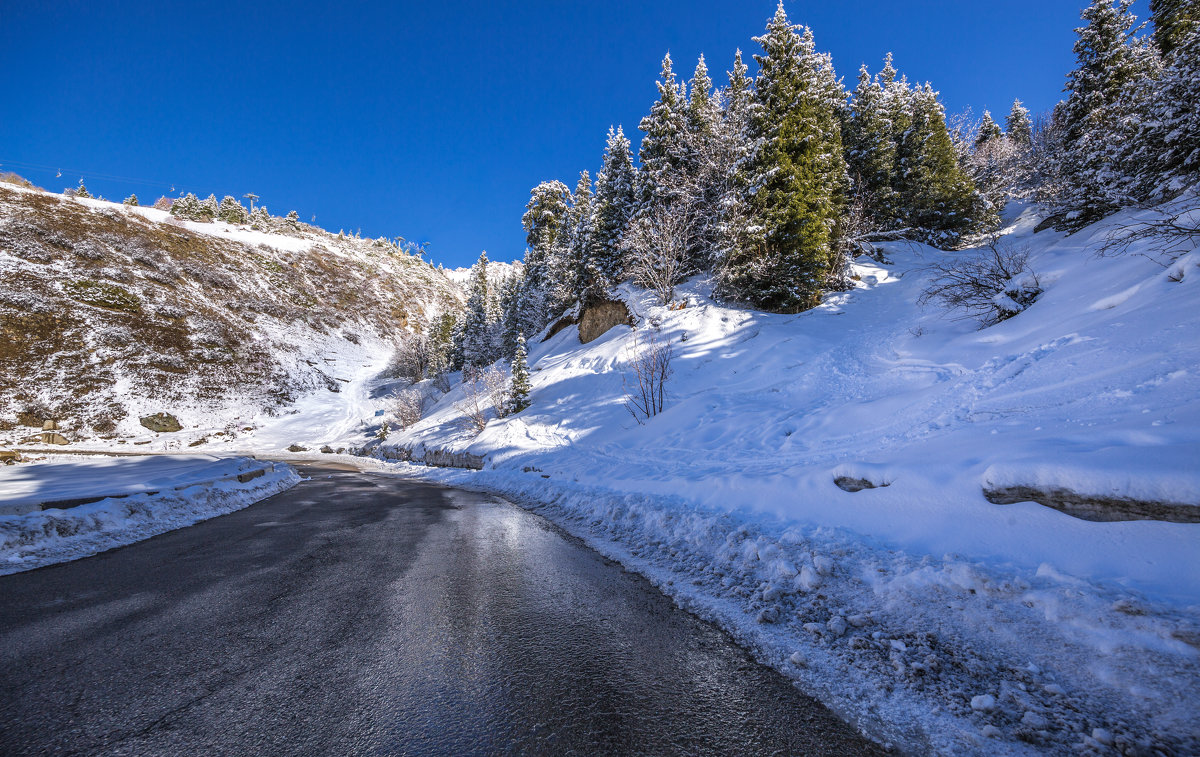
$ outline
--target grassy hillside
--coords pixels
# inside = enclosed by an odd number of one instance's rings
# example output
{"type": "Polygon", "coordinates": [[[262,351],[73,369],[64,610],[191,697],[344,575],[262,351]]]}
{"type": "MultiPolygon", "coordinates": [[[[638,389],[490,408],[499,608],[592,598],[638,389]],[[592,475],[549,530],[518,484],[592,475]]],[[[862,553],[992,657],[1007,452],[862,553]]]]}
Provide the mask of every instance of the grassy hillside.
{"type": "Polygon", "coordinates": [[[17,423],[44,417],[60,418],[72,440],[137,433],[139,414],[190,408],[193,415],[237,417],[284,405],[309,391],[340,391],[345,360],[385,359],[395,341],[462,296],[452,282],[427,263],[383,241],[342,237],[300,223],[285,233],[264,233],[222,223],[181,222],[162,211],[61,196],[0,182],[0,434],[9,439],[28,434],[17,423]]]}

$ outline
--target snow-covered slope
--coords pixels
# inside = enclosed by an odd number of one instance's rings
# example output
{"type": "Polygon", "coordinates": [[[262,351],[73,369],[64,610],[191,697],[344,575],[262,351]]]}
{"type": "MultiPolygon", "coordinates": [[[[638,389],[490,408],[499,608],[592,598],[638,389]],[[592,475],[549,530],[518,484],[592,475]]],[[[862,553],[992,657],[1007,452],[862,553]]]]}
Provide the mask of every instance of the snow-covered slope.
{"type": "Polygon", "coordinates": [[[679,602],[723,624],[767,659],[877,736],[916,752],[992,754],[1158,747],[1166,753],[1200,753],[1200,721],[1184,692],[1200,687],[1200,523],[1091,522],[1030,502],[997,506],[984,498],[983,489],[1017,485],[1067,489],[1084,496],[1141,499],[1200,508],[1200,251],[1165,266],[1143,247],[1115,259],[1095,256],[1100,240],[1129,213],[1070,236],[1032,230],[1038,218],[1029,212],[1010,225],[1008,243],[1029,246],[1045,293],[1028,311],[987,329],[916,304],[934,262],[961,255],[910,243],[886,246],[889,263],[859,262],[857,287],[801,315],[771,315],[719,306],[709,298],[705,281],[688,282],[684,310],[658,308],[645,293],[626,291],[638,328],[619,327],[583,346],[573,327],[532,348],[533,406],[516,416],[493,420],[478,437],[457,408],[463,389],[455,388],[416,426],[388,441],[396,447],[458,451],[484,456],[485,471],[424,474],[490,489],[535,505],[605,552],[647,574],[679,602]],[[623,406],[630,351],[652,334],[676,348],[666,411],[640,425],[623,406]],[[839,476],[864,480],[878,487],[848,493],[834,484],[839,476]]]}
{"type": "Polygon", "coordinates": [[[175,447],[202,439],[214,443],[243,438],[298,402],[353,413],[357,400],[338,396],[385,366],[398,338],[461,299],[459,290],[433,267],[385,242],[342,237],[300,223],[282,233],[266,233],[224,223],[181,222],[161,210],[60,196],[0,183],[0,443],[19,441],[33,431],[16,424],[22,412],[40,426],[40,417],[56,417],[69,441],[107,447],[119,439],[175,447]],[[174,414],[185,431],[159,438],[139,425],[139,417],[161,412],[174,414]]]}

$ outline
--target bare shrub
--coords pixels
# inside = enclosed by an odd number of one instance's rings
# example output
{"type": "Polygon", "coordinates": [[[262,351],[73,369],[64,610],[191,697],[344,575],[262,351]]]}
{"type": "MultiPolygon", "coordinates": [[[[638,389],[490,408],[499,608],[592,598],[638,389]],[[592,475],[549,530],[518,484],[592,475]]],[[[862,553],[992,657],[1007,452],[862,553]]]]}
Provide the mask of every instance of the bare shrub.
{"type": "Polygon", "coordinates": [[[1160,217],[1149,221],[1133,221],[1119,225],[1107,232],[1098,253],[1101,257],[1127,254],[1136,242],[1146,242],[1145,252],[1138,253],[1162,263],[1164,259],[1169,263],[1194,248],[1200,240],[1200,212],[1195,207],[1172,213],[1162,213],[1160,217]]]}
{"type": "Polygon", "coordinates": [[[391,396],[391,411],[402,429],[406,429],[420,420],[422,416],[423,402],[421,393],[416,389],[409,387],[394,391],[391,396]]]}
{"type": "Polygon", "coordinates": [[[505,417],[509,388],[509,381],[505,372],[494,368],[465,373],[463,381],[464,399],[454,406],[466,415],[478,432],[482,432],[487,425],[489,411],[495,411],[497,417],[505,417]]]}
{"type": "Polygon", "coordinates": [[[384,374],[390,377],[402,378],[415,383],[425,378],[429,370],[429,352],[425,335],[419,334],[405,334],[398,343],[394,354],[384,374]]]}
{"type": "Polygon", "coordinates": [[[630,355],[629,366],[632,373],[626,372],[622,378],[625,391],[625,406],[639,424],[663,411],[665,404],[665,384],[672,374],[673,345],[652,335],[642,340],[635,335],[629,348],[630,355]]]}
{"type": "Polygon", "coordinates": [[[663,305],[669,304],[674,298],[674,286],[680,282],[688,270],[688,254],[697,225],[695,204],[681,202],[673,205],[657,207],[651,214],[637,218],[631,223],[624,240],[630,249],[629,274],[635,283],[656,293],[663,305]]]}
{"type": "Polygon", "coordinates": [[[948,310],[961,312],[955,319],[976,318],[986,327],[1016,315],[1030,306],[1042,292],[1038,276],[1028,266],[1029,249],[1025,246],[1011,246],[993,238],[980,253],[967,257],[941,261],[925,269],[932,273],[932,278],[917,300],[922,306],[932,301],[940,304],[948,310]]]}

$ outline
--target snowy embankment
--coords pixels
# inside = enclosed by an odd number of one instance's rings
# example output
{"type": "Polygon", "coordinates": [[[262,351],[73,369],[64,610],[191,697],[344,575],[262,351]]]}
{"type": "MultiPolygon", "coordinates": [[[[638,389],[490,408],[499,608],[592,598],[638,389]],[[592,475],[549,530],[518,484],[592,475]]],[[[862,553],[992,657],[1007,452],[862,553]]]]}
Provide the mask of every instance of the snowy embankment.
{"type": "Polygon", "coordinates": [[[492,420],[477,437],[458,409],[462,388],[451,390],[416,426],[388,440],[395,448],[441,450],[483,456],[481,472],[405,468],[406,472],[497,492],[541,511],[606,554],[647,575],[684,606],[714,620],[870,734],[912,753],[993,754],[1093,751],[1200,753],[1200,718],[1186,695],[1200,686],[1200,524],[1153,521],[1092,522],[1031,502],[995,505],[984,496],[990,488],[1041,487],[1118,501],[1147,499],[1186,510],[1200,505],[1200,255],[1192,250],[1166,266],[1144,247],[1111,259],[1094,254],[1107,233],[1133,214],[1110,219],[1073,236],[1033,231],[1033,214],[1014,220],[1005,242],[1028,247],[1044,293],[1026,312],[986,329],[917,303],[932,264],[962,255],[913,244],[887,245],[888,264],[860,260],[857,287],[800,316],[770,315],[716,305],[700,280],[681,288],[688,307],[668,311],[637,291],[625,292],[639,327],[618,327],[585,346],[571,327],[532,349],[533,406],[516,416],[492,420]],[[629,351],[650,333],[676,350],[666,412],[639,425],[623,406],[629,351]],[[876,487],[848,493],[833,483],[844,476],[876,487]]]}
{"type": "Polygon", "coordinates": [[[53,457],[43,461],[0,468],[0,576],[88,556],[237,510],[292,487],[302,479],[289,465],[242,458],[220,458],[205,455],[129,457],[53,457]]]}

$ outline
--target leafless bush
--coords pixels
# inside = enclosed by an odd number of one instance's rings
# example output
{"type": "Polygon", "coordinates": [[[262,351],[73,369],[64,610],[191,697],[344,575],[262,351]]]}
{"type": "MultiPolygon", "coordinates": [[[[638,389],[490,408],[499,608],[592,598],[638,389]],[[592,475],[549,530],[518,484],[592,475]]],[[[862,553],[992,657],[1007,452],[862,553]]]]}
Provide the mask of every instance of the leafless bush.
{"type": "Polygon", "coordinates": [[[1020,313],[1032,304],[1042,292],[1038,277],[1028,266],[1029,251],[1027,247],[1007,245],[994,238],[977,255],[941,261],[926,268],[932,273],[931,281],[922,292],[918,301],[922,306],[933,301],[952,311],[961,311],[957,319],[976,318],[985,326],[992,325],[1020,313]]]}
{"type": "Polygon", "coordinates": [[[1196,247],[1200,240],[1200,209],[1189,208],[1173,213],[1163,213],[1159,218],[1149,221],[1133,221],[1119,225],[1108,231],[1098,253],[1101,257],[1127,254],[1137,242],[1146,242],[1145,251],[1138,253],[1162,263],[1172,261],[1196,247]]]}
{"type": "Polygon", "coordinates": [[[423,403],[421,393],[416,389],[409,387],[394,391],[391,396],[391,410],[401,428],[405,429],[419,421],[422,416],[423,403]]]}
{"type": "Polygon", "coordinates": [[[160,210],[169,211],[173,203],[173,199],[165,196],[161,196],[153,203],[152,208],[160,210]]]}
{"type": "Polygon", "coordinates": [[[423,334],[405,334],[397,344],[396,350],[385,373],[388,377],[402,378],[414,383],[423,380],[427,375],[429,368],[429,351],[426,344],[427,340],[423,334]]]}
{"type": "Polygon", "coordinates": [[[660,206],[648,215],[637,218],[632,222],[624,238],[631,251],[628,273],[635,283],[656,293],[664,306],[674,300],[674,286],[681,281],[688,268],[688,255],[696,225],[694,204],[685,201],[668,206],[660,206]]]}
{"type": "Polygon", "coordinates": [[[482,432],[487,425],[489,411],[494,410],[498,418],[507,415],[505,408],[508,392],[508,376],[496,367],[464,374],[463,383],[464,399],[454,406],[466,415],[478,432],[482,432]]]}
{"type": "Polygon", "coordinates": [[[629,349],[630,353],[629,366],[633,375],[627,372],[623,377],[623,385],[625,389],[625,406],[640,425],[664,409],[665,399],[665,384],[672,374],[671,362],[674,356],[673,345],[652,335],[642,340],[635,335],[629,349]]]}

